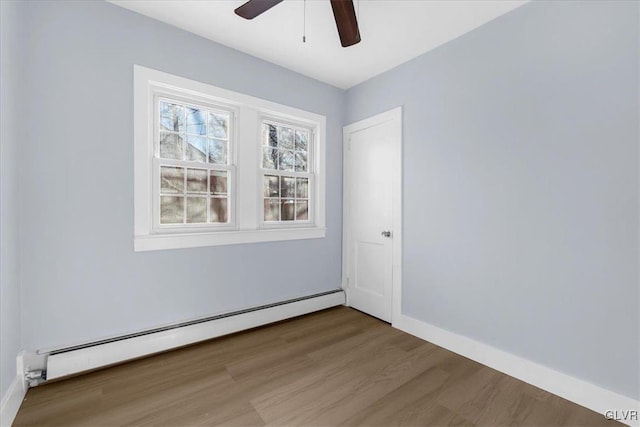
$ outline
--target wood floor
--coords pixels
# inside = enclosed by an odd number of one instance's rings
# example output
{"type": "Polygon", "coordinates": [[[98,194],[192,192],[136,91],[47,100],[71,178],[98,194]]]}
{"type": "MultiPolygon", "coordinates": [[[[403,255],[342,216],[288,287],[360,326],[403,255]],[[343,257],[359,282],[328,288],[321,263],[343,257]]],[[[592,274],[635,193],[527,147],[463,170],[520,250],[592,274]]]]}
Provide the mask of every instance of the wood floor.
{"type": "Polygon", "coordinates": [[[349,308],[338,307],[273,325],[214,340],[80,376],[30,389],[15,420],[15,425],[80,425],[84,426],[117,425],[334,426],[473,426],[567,426],[618,425],[598,414],[429,343],[392,328],[387,324],[349,308]]]}

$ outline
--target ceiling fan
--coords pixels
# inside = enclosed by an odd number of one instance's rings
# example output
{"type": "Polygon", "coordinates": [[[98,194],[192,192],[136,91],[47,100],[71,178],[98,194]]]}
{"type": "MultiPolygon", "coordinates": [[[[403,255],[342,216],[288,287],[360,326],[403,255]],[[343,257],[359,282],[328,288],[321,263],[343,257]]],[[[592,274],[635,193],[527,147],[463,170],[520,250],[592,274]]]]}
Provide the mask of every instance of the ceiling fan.
{"type": "MultiPolygon", "coordinates": [[[[342,47],[347,47],[359,43],[361,40],[353,2],[353,0],[330,0],[342,47]]],[[[234,10],[238,16],[247,19],[253,19],[283,1],[284,0],[250,0],[234,10]]]]}

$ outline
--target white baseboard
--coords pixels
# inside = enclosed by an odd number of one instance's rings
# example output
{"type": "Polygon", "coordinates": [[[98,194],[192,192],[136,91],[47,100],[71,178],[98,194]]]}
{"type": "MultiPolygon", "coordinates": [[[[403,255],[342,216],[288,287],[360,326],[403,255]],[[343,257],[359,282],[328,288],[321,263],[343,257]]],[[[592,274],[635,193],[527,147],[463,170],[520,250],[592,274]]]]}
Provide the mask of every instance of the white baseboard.
{"type": "Polygon", "coordinates": [[[102,367],[209,339],[237,332],[340,305],[344,305],[345,301],[344,291],[340,291],[304,299],[296,300],[279,305],[265,307],[258,310],[245,312],[208,321],[105,343],[70,351],[49,355],[47,362],[47,379],[55,379],[102,367]]]}
{"type": "MultiPolygon", "coordinates": [[[[405,315],[400,315],[392,325],[401,330],[492,368],[554,394],[604,415],[606,411],[617,411],[620,417],[622,411],[640,410],[640,401],[616,393],[523,358],[471,339],[437,327],[405,315]]],[[[640,421],[627,419],[619,421],[632,426],[640,426],[640,421]]]]}
{"type": "Polygon", "coordinates": [[[18,374],[16,376],[3,397],[0,406],[0,427],[10,427],[16,416],[26,393],[22,385],[22,380],[18,374]]]}

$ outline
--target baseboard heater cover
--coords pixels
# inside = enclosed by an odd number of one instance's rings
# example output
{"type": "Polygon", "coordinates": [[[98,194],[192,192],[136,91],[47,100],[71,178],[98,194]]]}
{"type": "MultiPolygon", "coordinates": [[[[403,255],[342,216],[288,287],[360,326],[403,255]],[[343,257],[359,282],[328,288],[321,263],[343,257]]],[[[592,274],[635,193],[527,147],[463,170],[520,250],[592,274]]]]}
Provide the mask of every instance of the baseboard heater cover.
{"type": "Polygon", "coordinates": [[[52,380],[141,357],[260,326],[336,306],[345,305],[345,295],[343,289],[336,290],[281,302],[197,320],[100,341],[52,351],[48,355],[46,365],[46,380],[52,380]]]}

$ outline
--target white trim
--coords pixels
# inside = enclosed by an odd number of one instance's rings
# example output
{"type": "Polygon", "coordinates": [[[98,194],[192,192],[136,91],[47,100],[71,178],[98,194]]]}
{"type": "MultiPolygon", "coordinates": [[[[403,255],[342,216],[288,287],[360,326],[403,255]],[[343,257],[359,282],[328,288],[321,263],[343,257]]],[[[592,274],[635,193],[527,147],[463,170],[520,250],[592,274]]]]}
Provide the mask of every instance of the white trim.
{"type": "Polygon", "coordinates": [[[394,141],[396,145],[393,151],[393,158],[389,160],[392,168],[392,186],[393,190],[392,209],[392,228],[393,236],[392,249],[393,253],[392,270],[392,324],[401,313],[402,275],[402,241],[403,237],[402,220],[402,183],[403,167],[402,154],[403,150],[402,133],[402,106],[390,110],[348,125],[343,128],[343,226],[342,267],[342,286],[346,293],[347,305],[349,305],[349,288],[347,282],[348,260],[348,252],[347,248],[350,231],[348,227],[350,215],[349,208],[349,186],[347,169],[349,156],[348,143],[349,134],[391,121],[395,121],[396,125],[394,141]]]}
{"type": "Polygon", "coordinates": [[[209,339],[245,330],[343,304],[345,300],[344,291],[328,294],[231,316],[191,325],[84,348],[48,356],[47,365],[47,379],[54,379],[113,364],[209,339]]]}
{"type": "Polygon", "coordinates": [[[14,421],[23,400],[26,394],[26,389],[23,388],[21,376],[16,374],[16,376],[10,385],[7,391],[2,398],[0,406],[0,426],[5,427],[11,426],[14,421]]]}
{"type": "MultiPolygon", "coordinates": [[[[599,413],[603,414],[608,410],[634,410],[640,408],[640,401],[619,394],[531,361],[469,338],[437,327],[405,315],[395,316],[393,326],[401,330],[485,365],[599,413]]],[[[629,425],[640,426],[637,421],[620,421],[629,425]]]]}
{"type": "Polygon", "coordinates": [[[262,242],[266,242],[320,238],[325,237],[326,232],[326,228],[308,228],[268,229],[233,231],[223,231],[212,233],[169,234],[157,235],[137,236],[134,243],[134,247],[135,251],[146,251],[185,248],[237,244],[262,242]]]}
{"type": "Polygon", "coordinates": [[[298,239],[325,238],[325,179],[326,121],[325,116],[280,104],[140,66],[134,66],[134,251],[142,251],[298,239]],[[187,226],[180,228],[154,226],[153,214],[154,193],[154,126],[155,120],[154,97],[156,93],[214,108],[218,106],[233,115],[234,141],[230,146],[232,163],[221,168],[231,170],[234,194],[229,195],[231,223],[222,225],[207,225],[203,227],[187,226]],[[262,230],[259,202],[263,184],[258,181],[260,170],[258,163],[262,153],[260,141],[262,117],[274,118],[310,129],[314,133],[313,156],[314,174],[313,209],[313,219],[309,223],[275,227],[271,230],[262,230]]]}

